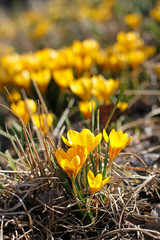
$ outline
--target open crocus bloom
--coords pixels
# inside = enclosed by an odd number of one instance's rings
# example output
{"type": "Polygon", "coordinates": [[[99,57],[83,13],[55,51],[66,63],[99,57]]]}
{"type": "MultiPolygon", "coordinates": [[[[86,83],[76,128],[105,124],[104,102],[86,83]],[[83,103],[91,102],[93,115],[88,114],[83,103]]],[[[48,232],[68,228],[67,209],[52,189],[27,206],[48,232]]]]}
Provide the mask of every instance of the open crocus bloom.
{"type": "Polygon", "coordinates": [[[103,135],[104,139],[108,144],[110,140],[109,151],[109,156],[111,163],[115,158],[115,157],[120,153],[123,148],[124,148],[131,142],[132,138],[132,137],[127,138],[127,133],[123,134],[123,132],[121,131],[117,131],[116,133],[115,129],[112,129],[112,130],[109,135],[109,137],[107,134],[105,130],[105,128],[103,131],[103,135]]]}
{"type": "Polygon", "coordinates": [[[103,180],[102,179],[102,174],[99,174],[95,177],[92,171],[90,170],[89,169],[88,176],[88,181],[90,188],[90,189],[93,194],[100,190],[108,181],[109,179],[109,177],[108,177],[103,180]]]}
{"type": "Polygon", "coordinates": [[[69,130],[67,133],[67,140],[66,138],[62,136],[62,139],[66,145],[76,148],[80,146],[87,148],[88,152],[88,154],[99,144],[102,138],[102,133],[100,133],[96,136],[88,129],[83,129],[80,133],[76,131],[72,130],[69,130]]]}
{"type": "Polygon", "coordinates": [[[75,180],[76,176],[86,160],[87,156],[87,149],[79,146],[77,149],[73,148],[69,148],[66,154],[62,149],[57,149],[56,154],[56,156],[58,163],[63,170],[67,173],[70,178],[71,178],[71,173],[72,175],[75,180]]]}

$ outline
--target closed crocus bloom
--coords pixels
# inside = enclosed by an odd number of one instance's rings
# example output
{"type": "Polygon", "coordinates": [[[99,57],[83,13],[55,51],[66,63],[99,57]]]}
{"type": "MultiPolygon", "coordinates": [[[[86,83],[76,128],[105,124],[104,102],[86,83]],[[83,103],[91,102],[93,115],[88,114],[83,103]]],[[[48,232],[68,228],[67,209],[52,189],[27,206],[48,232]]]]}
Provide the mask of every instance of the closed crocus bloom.
{"type": "Polygon", "coordinates": [[[30,118],[28,110],[26,106],[26,104],[23,100],[19,100],[16,104],[12,103],[11,106],[11,110],[15,112],[19,117],[21,117],[25,125],[27,124],[30,118]]]}
{"type": "Polygon", "coordinates": [[[157,75],[159,79],[160,77],[160,64],[158,64],[160,63],[156,64],[155,63],[154,70],[157,75]]]}
{"type": "Polygon", "coordinates": [[[145,59],[145,55],[144,51],[140,50],[133,50],[135,51],[130,51],[128,54],[128,63],[132,68],[136,68],[137,67],[141,64],[142,64],[145,59]]]}
{"type": "Polygon", "coordinates": [[[117,35],[117,43],[115,47],[118,48],[116,49],[122,53],[127,53],[129,51],[133,50],[138,49],[144,46],[144,42],[142,38],[141,40],[140,34],[138,32],[130,31],[126,33],[124,32],[119,32],[117,35]]]}
{"type": "Polygon", "coordinates": [[[138,13],[131,13],[133,14],[128,14],[124,17],[124,21],[133,29],[138,28],[142,20],[142,15],[138,13]]]}
{"type": "Polygon", "coordinates": [[[119,85],[119,81],[117,80],[110,79],[106,80],[102,75],[97,75],[99,76],[93,76],[92,79],[93,85],[92,92],[93,96],[97,98],[100,104],[103,104],[105,102],[106,104],[109,103],[109,99],[114,92],[118,87],[119,85]]]}
{"type": "Polygon", "coordinates": [[[128,106],[128,103],[126,102],[122,102],[120,100],[117,106],[118,109],[122,112],[126,110],[128,106]]]}
{"type": "Polygon", "coordinates": [[[102,174],[99,174],[95,177],[92,171],[90,170],[89,169],[88,176],[88,181],[90,189],[93,194],[97,192],[108,182],[109,178],[110,177],[108,177],[103,180],[102,179],[102,174]]]}
{"type": "Polygon", "coordinates": [[[28,99],[27,97],[26,101],[27,105],[33,114],[34,113],[35,113],[37,109],[37,107],[36,102],[32,99],[28,99]]]}
{"type": "Polygon", "coordinates": [[[73,93],[78,96],[83,100],[89,100],[91,96],[92,84],[92,83],[91,79],[86,77],[82,77],[82,78],[77,79],[79,80],[74,81],[70,84],[70,88],[73,93]]]}
{"type": "Polygon", "coordinates": [[[91,54],[92,56],[95,52],[95,51],[99,50],[99,44],[96,40],[92,39],[87,39],[83,41],[83,46],[85,50],[85,52],[91,54]]]}
{"type": "Polygon", "coordinates": [[[30,72],[28,70],[24,70],[14,75],[13,80],[14,85],[18,87],[22,87],[26,89],[27,90],[29,89],[31,81],[30,72]]]}
{"type": "Polygon", "coordinates": [[[31,78],[36,82],[42,92],[45,93],[51,79],[51,74],[50,70],[46,68],[47,69],[40,70],[36,72],[34,72],[31,74],[31,78]]]}
{"type": "Polygon", "coordinates": [[[80,133],[76,131],[72,130],[69,130],[67,133],[67,140],[66,138],[62,136],[62,139],[66,145],[76,148],[80,146],[87,148],[88,152],[88,154],[99,144],[102,138],[102,134],[100,133],[96,136],[88,129],[83,129],[80,133]]]}
{"type": "Polygon", "coordinates": [[[85,50],[81,41],[77,40],[75,40],[72,45],[72,51],[76,54],[80,55],[84,55],[85,53],[85,51],[83,50],[85,50]]]}
{"type": "Polygon", "coordinates": [[[10,55],[4,56],[2,57],[1,61],[2,65],[6,70],[8,74],[12,76],[13,75],[23,70],[23,65],[21,60],[21,56],[19,54],[15,53],[10,55]]]}
{"type": "Polygon", "coordinates": [[[56,155],[57,161],[60,166],[68,175],[71,179],[71,173],[74,179],[75,179],[79,171],[83,165],[86,160],[87,154],[88,152],[86,148],[79,146],[77,149],[73,148],[69,148],[67,152],[66,153],[61,149],[57,149],[56,151],[56,155]]]}
{"type": "Polygon", "coordinates": [[[27,99],[26,102],[22,100],[20,100],[16,103],[12,103],[11,106],[11,110],[15,112],[17,115],[21,117],[25,125],[27,124],[30,118],[29,112],[28,111],[28,107],[33,114],[35,112],[37,108],[36,104],[33,99],[27,99]],[[27,106],[26,104],[27,102],[27,106]]]}
{"type": "Polygon", "coordinates": [[[156,52],[156,47],[152,45],[148,45],[144,47],[143,50],[146,57],[147,58],[152,57],[156,52]]]}
{"type": "Polygon", "coordinates": [[[21,95],[19,91],[15,90],[14,90],[11,92],[10,93],[7,97],[8,101],[11,101],[16,102],[20,100],[21,99],[21,95]]]}
{"type": "Polygon", "coordinates": [[[43,134],[47,134],[47,133],[53,122],[53,117],[51,113],[47,114],[49,115],[43,114],[33,114],[32,117],[33,123],[40,131],[40,129],[45,133],[43,134]]]}
{"type": "Polygon", "coordinates": [[[159,22],[160,22],[160,1],[158,1],[153,9],[150,10],[150,16],[155,19],[159,22]]]}
{"type": "Polygon", "coordinates": [[[79,104],[79,109],[83,116],[87,119],[91,118],[92,114],[92,107],[95,111],[96,106],[96,102],[93,100],[89,101],[80,101],[79,104]]]}
{"type": "Polygon", "coordinates": [[[53,72],[53,76],[54,80],[62,90],[64,90],[69,87],[69,84],[74,80],[73,71],[72,69],[68,68],[67,69],[55,70],[53,72]]]}
{"type": "Polygon", "coordinates": [[[110,140],[109,150],[109,154],[110,162],[111,163],[121,151],[124,148],[131,142],[132,138],[132,137],[127,138],[127,133],[125,133],[124,135],[122,131],[117,131],[116,133],[115,129],[112,129],[112,130],[109,135],[109,137],[107,134],[105,130],[104,128],[103,133],[103,135],[104,139],[108,144],[110,140]]]}

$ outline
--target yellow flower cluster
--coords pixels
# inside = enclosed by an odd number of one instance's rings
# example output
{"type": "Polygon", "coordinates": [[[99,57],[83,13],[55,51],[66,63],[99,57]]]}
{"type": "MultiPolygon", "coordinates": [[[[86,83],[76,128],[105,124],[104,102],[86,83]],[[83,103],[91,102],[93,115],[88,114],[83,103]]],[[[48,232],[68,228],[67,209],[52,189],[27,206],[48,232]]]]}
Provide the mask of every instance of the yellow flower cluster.
{"type": "Polygon", "coordinates": [[[66,138],[62,136],[64,143],[70,147],[66,154],[62,149],[57,149],[56,154],[56,156],[58,163],[65,172],[71,177],[71,173],[75,180],[75,178],[86,160],[87,156],[100,142],[102,138],[102,134],[100,133],[95,137],[93,133],[88,129],[83,129],[79,134],[78,132],[73,130],[69,130],[67,133],[67,140],[66,138]]]}
{"type": "MultiPolygon", "coordinates": [[[[88,129],[83,129],[80,133],[76,131],[70,129],[67,133],[67,140],[66,138],[62,136],[62,139],[66,145],[70,147],[66,153],[61,149],[57,149],[56,151],[56,155],[57,161],[60,166],[68,175],[71,179],[74,178],[74,180],[81,169],[87,158],[87,155],[92,152],[92,151],[100,142],[102,138],[102,134],[100,133],[96,136],[88,129]]],[[[109,145],[109,162],[108,167],[110,167],[113,161],[123,148],[127,146],[130,142],[132,138],[131,137],[127,138],[127,134],[123,134],[122,130],[117,132],[113,129],[108,136],[105,130],[103,130],[103,136],[105,140],[109,145]]],[[[109,178],[110,177],[108,177],[103,180],[102,178],[102,174],[99,173],[96,177],[90,169],[87,174],[88,178],[88,182],[90,189],[92,193],[96,193],[98,191],[108,182],[109,178]]]]}
{"type": "MultiPolygon", "coordinates": [[[[71,86],[71,90],[76,94],[75,88],[72,83],[72,82],[78,86],[78,82],[84,82],[84,74],[92,75],[92,69],[97,65],[107,71],[116,72],[121,70],[126,67],[127,64],[134,68],[138,66],[149,57],[154,54],[155,50],[152,46],[148,47],[144,45],[144,41],[140,38],[139,34],[135,32],[120,32],[117,36],[117,42],[112,46],[111,46],[104,51],[99,46],[98,42],[92,39],[87,39],[81,42],[82,41],[75,40],[71,46],[62,48],[58,50],[50,49],[45,49],[37,51],[33,54],[32,52],[23,54],[14,53],[9,55],[3,56],[0,63],[0,77],[1,87],[4,85],[10,88],[12,86],[20,88],[22,87],[29,91],[32,80],[36,81],[42,92],[45,92],[51,79],[52,78],[62,90],[63,90],[71,86]],[[75,79],[81,77],[83,79],[78,79],[76,84],[75,79]]],[[[103,98],[106,103],[106,96],[111,94],[117,86],[117,82],[110,80],[106,81],[101,75],[96,77],[91,77],[91,82],[84,85],[81,89],[93,85],[95,92],[91,94],[87,93],[94,96],[102,101],[103,98]],[[100,92],[103,94],[100,96],[100,92]]],[[[85,98],[79,93],[80,98],[89,100],[89,96],[86,97],[86,91],[85,92],[85,98]]]]}
{"type": "Polygon", "coordinates": [[[42,92],[45,92],[50,81],[52,76],[54,81],[58,84],[61,89],[65,89],[69,87],[70,82],[74,79],[73,70],[76,69],[77,75],[87,70],[89,71],[94,62],[95,52],[98,51],[99,47],[98,43],[95,40],[89,39],[82,42],[78,41],[73,42],[72,46],[63,48],[59,50],[49,49],[40,50],[34,53],[30,53],[20,54],[16,53],[9,55],[3,56],[1,59],[0,70],[1,74],[0,79],[1,84],[5,85],[8,87],[14,86],[19,88],[22,87],[29,91],[32,79],[36,81],[42,92]]]}
{"type": "Polygon", "coordinates": [[[11,110],[20,118],[21,118],[26,126],[29,121],[31,116],[34,127],[35,126],[45,134],[47,134],[49,130],[49,129],[52,125],[53,121],[53,115],[50,113],[47,114],[47,115],[43,113],[44,114],[38,114],[36,113],[37,109],[37,105],[35,101],[32,99],[28,99],[25,101],[21,99],[21,94],[18,92],[14,90],[13,90],[8,97],[9,102],[10,100],[12,101],[11,106],[11,110]]]}
{"type": "Polygon", "coordinates": [[[94,76],[90,78],[84,77],[82,77],[77,80],[71,82],[70,87],[71,91],[81,99],[82,101],[79,102],[79,108],[81,112],[84,116],[86,118],[90,118],[92,114],[92,107],[95,111],[96,106],[96,102],[90,98],[94,98],[97,99],[100,105],[104,104],[108,104],[110,100],[110,98],[117,89],[119,85],[119,81],[117,80],[110,79],[106,80],[102,75],[97,75],[99,76],[94,76]]]}
{"type": "Polygon", "coordinates": [[[18,12],[18,14],[9,16],[1,11],[0,22],[1,22],[0,29],[0,39],[10,38],[14,40],[15,36],[21,34],[22,39],[26,41],[30,40],[32,43],[36,41],[45,40],[46,37],[52,38],[55,31],[57,36],[58,34],[60,38],[65,38],[66,33],[68,36],[70,31],[68,28],[66,31],[66,20],[70,25],[70,21],[75,20],[78,24],[82,24],[89,19],[96,23],[101,23],[105,22],[112,17],[112,8],[115,4],[115,0],[102,0],[95,6],[94,2],[88,0],[84,2],[77,0],[75,0],[73,4],[68,4],[68,0],[52,0],[48,1],[45,1],[37,6],[26,10],[27,11],[18,12]],[[63,28],[63,31],[60,30],[63,28]]]}
{"type": "Polygon", "coordinates": [[[98,22],[103,22],[109,20],[112,16],[112,10],[111,12],[113,5],[114,7],[115,1],[116,0],[103,0],[98,2],[100,3],[95,7],[93,3],[92,5],[92,2],[87,2],[87,1],[80,5],[79,14],[80,18],[82,19],[86,19],[88,18],[94,20],[94,21],[100,23],[98,22]]]}
{"type": "Polygon", "coordinates": [[[102,65],[105,71],[118,72],[124,69],[128,66],[135,68],[137,67],[150,57],[155,54],[156,48],[153,46],[147,46],[145,45],[143,40],[138,32],[130,31],[128,32],[119,32],[117,35],[117,42],[111,46],[106,49],[106,51],[101,54],[101,57],[98,57],[97,61],[101,60],[100,61],[100,65],[102,65]]]}
{"type": "Polygon", "coordinates": [[[87,119],[91,116],[92,108],[96,109],[96,103],[92,100],[94,99],[98,100],[98,104],[108,104],[112,95],[117,88],[119,84],[118,80],[114,80],[111,78],[107,80],[101,75],[93,75],[92,72],[98,72],[98,68],[105,70],[103,71],[117,72],[123,69],[128,65],[135,69],[149,57],[154,54],[155,48],[151,46],[149,47],[145,46],[143,39],[141,39],[139,34],[135,32],[119,32],[117,36],[117,42],[103,51],[100,47],[98,42],[93,39],[87,39],[83,41],[75,40],[71,46],[62,48],[58,50],[48,48],[34,52],[21,54],[15,53],[1,57],[0,66],[0,90],[5,86],[10,90],[13,88],[24,88],[28,93],[31,89],[32,79],[36,82],[42,93],[46,93],[49,84],[52,79],[58,85],[61,90],[64,90],[68,88],[83,101],[79,105],[80,110],[87,119]]]}

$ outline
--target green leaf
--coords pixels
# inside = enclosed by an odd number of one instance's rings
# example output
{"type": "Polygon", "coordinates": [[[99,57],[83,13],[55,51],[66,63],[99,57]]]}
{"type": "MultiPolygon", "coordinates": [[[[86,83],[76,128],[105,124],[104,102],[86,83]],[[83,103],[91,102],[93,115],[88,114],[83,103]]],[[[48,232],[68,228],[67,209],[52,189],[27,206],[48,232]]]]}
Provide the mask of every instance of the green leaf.
{"type": "Polygon", "coordinates": [[[8,161],[12,169],[12,170],[17,171],[17,169],[14,163],[15,161],[16,160],[12,158],[9,153],[8,150],[7,150],[5,154],[1,152],[0,151],[0,155],[6,158],[7,158],[8,161]]]}
{"type": "Polygon", "coordinates": [[[0,189],[4,190],[4,188],[0,183],[0,189]]]}
{"type": "Polygon", "coordinates": [[[107,164],[109,151],[110,140],[109,140],[107,148],[105,155],[104,164],[103,177],[106,177],[107,164]]]}
{"type": "Polygon", "coordinates": [[[15,140],[14,136],[12,136],[7,133],[1,129],[0,130],[0,136],[1,134],[4,138],[5,137],[9,139],[12,138],[15,142],[15,140]]]}

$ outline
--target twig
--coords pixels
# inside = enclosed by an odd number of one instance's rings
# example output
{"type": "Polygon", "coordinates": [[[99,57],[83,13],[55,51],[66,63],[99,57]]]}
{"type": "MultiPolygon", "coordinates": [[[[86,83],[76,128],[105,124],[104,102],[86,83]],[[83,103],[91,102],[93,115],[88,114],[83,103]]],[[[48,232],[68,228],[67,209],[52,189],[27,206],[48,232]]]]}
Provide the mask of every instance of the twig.
{"type": "Polygon", "coordinates": [[[59,131],[59,130],[63,124],[66,118],[69,113],[70,109],[73,105],[75,100],[73,99],[75,98],[71,98],[71,99],[67,107],[63,113],[63,114],[60,119],[55,129],[54,128],[53,136],[57,136],[57,135],[59,131]]]}
{"type": "Polygon", "coordinates": [[[156,175],[151,175],[153,176],[149,176],[143,183],[138,186],[137,187],[137,188],[134,192],[132,196],[131,196],[122,210],[119,221],[119,229],[121,229],[122,218],[124,213],[124,211],[126,207],[131,200],[131,199],[136,197],[136,196],[140,191],[140,190],[146,186],[156,175]]]}
{"type": "MultiPolygon", "coordinates": [[[[139,231],[145,233],[145,234],[150,236],[154,238],[154,239],[158,239],[159,240],[160,238],[160,232],[153,230],[147,229],[143,229],[138,227],[136,228],[128,228],[118,229],[111,231],[99,236],[93,237],[89,237],[88,240],[95,240],[102,239],[107,236],[114,235],[120,233],[120,234],[123,233],[128,232],[132,231],[131,232],[135,231],[137,232],[139,231]],[[157,236],[153,234],[157,234],[159,236],[157,236]]],[[[80,239],[83,240],[87,240],[85,239],[80,239]]]]}
{"type": "Polygon", "coordinates": [[[160,94],[160,90],[126,90],[124,94],[125,95],[142,95],[146,96],[147,95],[152,95],[150,96],[155,95],[159,96],[160,94]]]}

